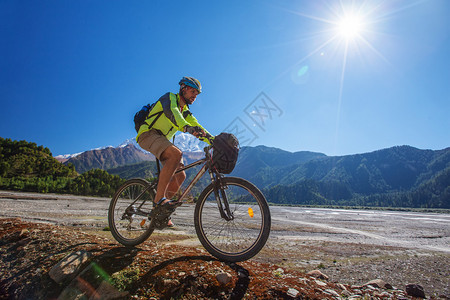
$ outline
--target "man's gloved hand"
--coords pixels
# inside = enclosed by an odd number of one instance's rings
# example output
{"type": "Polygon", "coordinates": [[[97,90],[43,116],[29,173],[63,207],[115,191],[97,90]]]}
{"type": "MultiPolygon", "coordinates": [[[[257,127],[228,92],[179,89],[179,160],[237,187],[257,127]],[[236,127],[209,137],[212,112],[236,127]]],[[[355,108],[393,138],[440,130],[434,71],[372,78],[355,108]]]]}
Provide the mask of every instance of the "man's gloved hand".
{"type": "Polygon", "coordinates": [[[187,132],[195,136],[196,137],[206,137],[206,133],[205,132],[201,127],[197,126],[192,126],[186,125],[184,128],[184,132],[187,132]]]}

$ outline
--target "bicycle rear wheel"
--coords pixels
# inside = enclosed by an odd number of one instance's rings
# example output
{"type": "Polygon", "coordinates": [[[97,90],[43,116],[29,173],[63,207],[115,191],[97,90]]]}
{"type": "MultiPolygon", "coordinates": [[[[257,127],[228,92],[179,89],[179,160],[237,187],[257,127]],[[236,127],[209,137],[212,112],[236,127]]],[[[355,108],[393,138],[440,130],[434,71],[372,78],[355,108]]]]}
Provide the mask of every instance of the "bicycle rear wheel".
{"type": "Polygon", "coordinates": [[[269,236],[271,223],[270,212],[269,207],[263,195],[256,186],[241,178],[231,177],[226,177],[221,179],[222,183],[218,193],[222,201],[227,198],[232,216],[231,220],[227,220],[221,216],[214,191],[214,184],[210,184],[201,194],[196,204],[194,218],[197,235],[201,243],[209,253],[221,260],[235,262],[246,260],[256,255],[264,246],[269,236]]]}
{"type": "Polygon", "coordinates": [[[148,189],[149,183],[142,179],[132,179],[127,181],[117,190],[110,203],[108,214],[108,220],[110,229],[113,236],[118,242],[126,246],[135,246],[145,241],[152,233],[153,229],[150,225],[149,215],[152,209],[154,196],[154,192],[152,188],[148,189]]]}

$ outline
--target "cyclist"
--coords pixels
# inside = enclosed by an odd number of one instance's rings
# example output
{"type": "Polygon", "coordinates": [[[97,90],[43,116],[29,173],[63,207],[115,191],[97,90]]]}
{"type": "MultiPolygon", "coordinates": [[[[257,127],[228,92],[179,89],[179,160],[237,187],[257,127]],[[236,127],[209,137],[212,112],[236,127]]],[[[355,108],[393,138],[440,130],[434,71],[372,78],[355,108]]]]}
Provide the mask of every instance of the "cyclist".
{"type": "MultiPolygon", "coordinates": [[[[212,137],[199,123],[189,110],[189,105],[193,104],[196,99],[197,95],[201,93],[201,84],[197,79],[190,77],[183,77],[179,82],[180,87],[178,93],[174,94],[169,92],[160,97],[158,101],[153,105],[144,124],[139,129],[136,139],[139,145],[144,149],[150,152],[161,161],[163,166],[159,175],[157,190],[154,200],[154,211],[158,217],[164,218],[170,215],[180,203],[174,200],[170,200],[177,192],[186,177],[185,172],[180,172],[175,175],[175,171],[182,166],[182,151],[175,146],[170,141],[177,131],[187,132],[204,141],[210,144],[212,137]]],[[[168,226],[174,226],[169,219],[168,226]]]]}

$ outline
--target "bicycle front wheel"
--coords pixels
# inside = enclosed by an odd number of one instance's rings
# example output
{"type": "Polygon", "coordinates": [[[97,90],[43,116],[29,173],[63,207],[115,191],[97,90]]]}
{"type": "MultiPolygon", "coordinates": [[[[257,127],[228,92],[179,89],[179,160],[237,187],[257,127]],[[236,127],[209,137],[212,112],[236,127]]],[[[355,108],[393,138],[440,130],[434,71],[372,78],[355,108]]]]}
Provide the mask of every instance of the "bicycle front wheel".
{"type": "Polygon", "coordinates": [[[256,255],[264,246],[269,236],[271,221],[269,207],[265,198],[258,188],[249,182],[241,178],[231,177],[226,177],[221,179],[222,183],[216,194],[214,191],[214,184],[210,184],[202,193],[199,198],[196,205],[194,218],[197,235],[201,243],[209,253],[221,260],[233,262],[244,261],[256,255]],[[231,216],[225,217],[221,214],[216,197],[217,195],[222,203],[227,202],[230,208],[231,216]]]}
{"type": "Polygon", "coordinates": [[[154,194],[153,188],[149,188],[149,183],[142,179],[132,179],[127,181],[117,190],[110,203],[108,214],[108,220],[110,229],[113,236],[118,242],[126,246],[135,246],[145,241],[152,233],[153,229],[150,225],[149,215],[152,209],[154,194]]]}

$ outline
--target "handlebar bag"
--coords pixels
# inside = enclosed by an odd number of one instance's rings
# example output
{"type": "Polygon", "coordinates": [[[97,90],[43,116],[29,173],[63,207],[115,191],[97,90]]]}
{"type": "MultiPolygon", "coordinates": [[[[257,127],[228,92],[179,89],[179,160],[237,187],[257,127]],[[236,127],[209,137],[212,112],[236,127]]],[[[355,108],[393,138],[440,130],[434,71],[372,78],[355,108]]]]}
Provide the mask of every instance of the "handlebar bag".
{"type": "Polygon", "coordinates": [[[222,133],[214,138],[213,145],[213,156],[212,154],[213,165],[219,173],[228,174],[232,172],[236,164],[238,158],[239,148],[239,142],[237,138],[233,134],[229,133],[222,133]]]}

